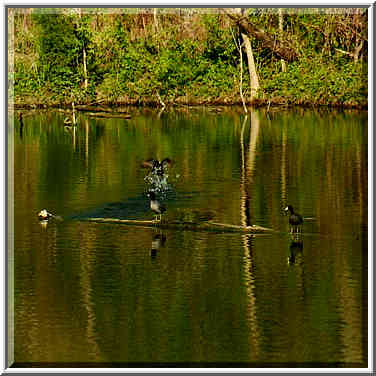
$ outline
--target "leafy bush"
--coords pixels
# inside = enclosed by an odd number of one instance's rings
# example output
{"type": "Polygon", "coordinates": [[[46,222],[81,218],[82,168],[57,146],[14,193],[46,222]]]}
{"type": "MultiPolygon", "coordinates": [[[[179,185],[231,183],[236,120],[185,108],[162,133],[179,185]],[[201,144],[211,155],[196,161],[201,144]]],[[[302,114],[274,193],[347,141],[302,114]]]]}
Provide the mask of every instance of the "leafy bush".
{"type": "Polygon", "coordinates": [[[360,103],[364,101],[367,84],[367,77],[360,64],[356,65],[349,62],[343,65],[337,65],[327,60],[324,65],[321,58],[311,59],[303,58],[298,61],[287,65],[287,71],[283,72],[272,69],[265,69],[261,70],[261,77],[262,89],[266,98],[271,100],[275,97],[283,97],[287,103],[298,104],[351,104],[360,103]]]}

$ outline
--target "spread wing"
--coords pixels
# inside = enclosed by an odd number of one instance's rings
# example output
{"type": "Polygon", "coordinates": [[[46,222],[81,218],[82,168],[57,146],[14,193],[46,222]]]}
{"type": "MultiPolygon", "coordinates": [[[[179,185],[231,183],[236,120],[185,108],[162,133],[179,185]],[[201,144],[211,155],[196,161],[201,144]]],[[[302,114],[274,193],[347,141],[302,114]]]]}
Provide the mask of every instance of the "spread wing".
{"type": "Polygon", "coordinates": [[[153,168],[154,166],[154,159],[149,159],[147,160],[142,162],[141,167],[144,168],[153,168]]]}
{"type": "Polygon", "coordinates": [[[163,168],[172,166],[174,162],[169,158],[166,158],[161,161],[161,166],[162,164],[163,168]]]}

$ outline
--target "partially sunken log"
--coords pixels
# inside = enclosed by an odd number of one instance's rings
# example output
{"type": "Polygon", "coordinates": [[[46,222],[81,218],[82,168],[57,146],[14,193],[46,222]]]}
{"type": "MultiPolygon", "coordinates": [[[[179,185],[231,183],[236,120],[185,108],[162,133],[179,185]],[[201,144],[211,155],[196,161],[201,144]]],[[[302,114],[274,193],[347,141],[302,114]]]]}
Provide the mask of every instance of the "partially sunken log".
{"type": "Polygon", "coordinates": [[[210,221],[198,223],[191,222],[169,221],[137,220],[131,220],[112,218],[87,218],[86,221],[108,223],[117,223],[127,225],[150,227],[157,227],[163,229],[175,229],[197,231],[220,232],[250,233],[264,233],[273,231],[272,229],[254,225],[246,227],[242,226],[220,223],[210,221]]]}
{"type": "Polygon", "coordinates": [[[77,105],[76,108],[79,111],[84,111],[101,112],[111,112],[112,110],[108,108],[104,107],[97,106],[91,105],[77,105]]]}
{"type": "Polygon", "coordinates": [[[101,118],[117,118],[130,119],[131,117],[131,115],[126,113],[119,113],[101,112],[97,112],[93,113],[88,113],[88,116],[92,117],[101,118]]]}
{"type": "Polygon", "coordinates": [[[76,105],[76,109],[80,111],[97,112],[116,113],[127,113],[127,109],[119,107],[118,107],[115,109],[111,107],[96,105],[76,105]]]}
{"type": "Polygon", "coordinates": [[[246,34],[250,34],[261,42],[263,47],[270,49],[274,53],[281,58],[285,59],[286,61],[291,62],[298,59],[298,54],[296,50],[288,44],[276,39],[275,37],[256,27],[245,17],[230,12],[226,10],[225,12],[227,16],[233,20],[239,27],[241,32],[246,34]]]}

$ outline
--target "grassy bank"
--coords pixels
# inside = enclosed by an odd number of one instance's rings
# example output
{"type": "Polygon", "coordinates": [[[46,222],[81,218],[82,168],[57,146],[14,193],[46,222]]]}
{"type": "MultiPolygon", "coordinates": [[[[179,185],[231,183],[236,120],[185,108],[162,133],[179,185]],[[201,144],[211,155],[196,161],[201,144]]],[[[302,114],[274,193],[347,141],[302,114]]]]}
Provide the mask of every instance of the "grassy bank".
{"type": "Polygon", "coordinates": [[[365,11],[353,10],[346,13],[314,12],[309,13],[285,12],[281,32],[278,14],[269,10],[248,10],[246,14],[247,20],[278,40],[285,40],[297,53],[297,60],[287,63],[283,72],[281,59],[256,38],[250,38],[260,83],[260,88],[255,99],[250,101],[250,87],[246,55],[242,56],[242,81],[239,54],[235,42],[240,40],[240,30],[225,14],[218,12],[207,14],[190,10],[170,12],[141,10],[132,14],[124,10],[84,12],[76,9],[63,9],[50,12],[34,9],[15,9],[11,15],[14,27],[14,57],[10,75],[11,87],[10,93],[11,99],[17,106],[36,107],[65,106],[73,101],[78,104],[133,105],[228,105],[241,103],[239,92],[241,80],[245,100],[248,104],[261,105],[276,105],[337,106],[362,108],[367,106],[367,43],[365,37],[367,30],[367,20],[365,11]]]}

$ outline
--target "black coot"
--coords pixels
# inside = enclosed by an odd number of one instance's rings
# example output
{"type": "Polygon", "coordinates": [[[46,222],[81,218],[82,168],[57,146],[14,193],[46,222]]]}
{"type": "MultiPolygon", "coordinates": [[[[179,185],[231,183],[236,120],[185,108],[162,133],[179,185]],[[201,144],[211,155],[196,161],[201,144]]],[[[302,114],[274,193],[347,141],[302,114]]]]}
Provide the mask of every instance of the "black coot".
{"type": "Polygon", "coordinates": [[[294,212],[293,206],[289,205],[285,208],[285,211],[289,213],[289,222],[292,227],[292,230],[295,229],[298,231],[299,226],[303,223],[303,217],[299,214],[294,212]]]}

